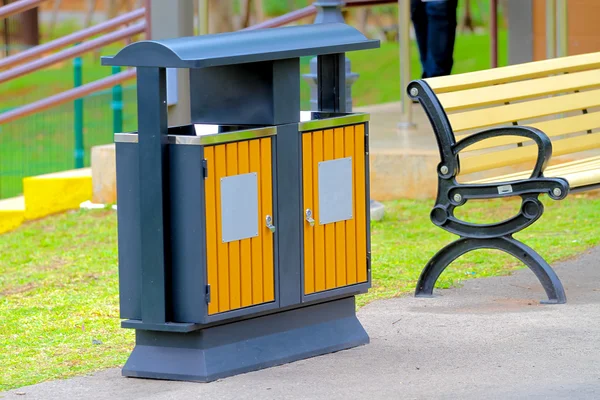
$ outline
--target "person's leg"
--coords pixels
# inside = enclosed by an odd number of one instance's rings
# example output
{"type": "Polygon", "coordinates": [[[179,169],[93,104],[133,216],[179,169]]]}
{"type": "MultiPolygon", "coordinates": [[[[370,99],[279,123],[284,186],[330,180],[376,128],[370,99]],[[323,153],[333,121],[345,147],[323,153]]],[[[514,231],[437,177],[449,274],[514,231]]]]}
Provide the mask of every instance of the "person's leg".
{"type": "Polygon", "coordinates": [[[411,8],[411,18],[415,32],[417,42],[419,51],[423,74],[425,73],[428,51],[427,47],[428,41],[428,24],[425,4],[420,0],[411,0],[410,4],[411,8]]]}
{"type": "Polygon", "coordinates": [[[428,19],[427,46],[427,54],[425,70],[427,77],[450,75],[453,65],[453,56],[457,22],[457,0],[447,0],[437,1],[425,1],[426,14],[428,19]]]}

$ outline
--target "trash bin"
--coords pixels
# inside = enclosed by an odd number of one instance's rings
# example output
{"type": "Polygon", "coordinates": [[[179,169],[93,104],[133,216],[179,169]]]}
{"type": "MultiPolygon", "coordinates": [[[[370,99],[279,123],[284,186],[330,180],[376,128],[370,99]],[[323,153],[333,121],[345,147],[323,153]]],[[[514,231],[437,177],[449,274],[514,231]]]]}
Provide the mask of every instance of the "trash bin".
{"type": "Polygon", "coordinates": [[[333,23],[139,42],[128,45],[112,57],[102,57],[102,65],[132,66],[137,68],[138,132],[116,133],[120,314],[123,327],[136,330],[136,345],[122,371],[124,376],[195,381],[207,381],[369,343],[369,338],[355,315],[355,294],[366,293],[370,285],[368,114],[345,112],[344,52],[378,47],[380,42],[368,39],[349,25],[333,23]],[[191,124],[170,127],[167,120],[166,68],[189,69],[191,124]],[[300,112],[300,57],[317,55],[319,62],[319,111],[300,112]]]}

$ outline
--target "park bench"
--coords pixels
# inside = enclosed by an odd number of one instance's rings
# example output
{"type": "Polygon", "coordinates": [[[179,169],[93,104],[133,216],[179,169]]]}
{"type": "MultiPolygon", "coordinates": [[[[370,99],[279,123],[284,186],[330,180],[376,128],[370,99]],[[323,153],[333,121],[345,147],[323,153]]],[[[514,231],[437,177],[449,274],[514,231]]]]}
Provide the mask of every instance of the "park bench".
{"type": "Polygon", "coordinates": [[[437,140],[441,161],[437,168],[438,192],[430,217],[435,225],[461,237],[434,255],[422,271],[415,293],[418,298],[431,296],[438,277],[451,262],[469,251],[485,248],[502,250],[519,259],[533,271],[542,284],[549,299],[546,303],[566,303],[566,298],[563,287],[557,275],[543,258],[532,249],[511,236],[540,219],[544,208],[538,196],[545,194],[554,200],[562,200],[570,193],[600,188],[600,57],[600,52],[540,61],[469,73],[412,81],[406,89],[413,100],[418,100],[428,116],[437,140]],[[512,196],[521,196],[521,207],[516,215],[501,222],[490,224],[469,223],[454,216],[454,210],[472,199],[506,198],[512,196]]]}

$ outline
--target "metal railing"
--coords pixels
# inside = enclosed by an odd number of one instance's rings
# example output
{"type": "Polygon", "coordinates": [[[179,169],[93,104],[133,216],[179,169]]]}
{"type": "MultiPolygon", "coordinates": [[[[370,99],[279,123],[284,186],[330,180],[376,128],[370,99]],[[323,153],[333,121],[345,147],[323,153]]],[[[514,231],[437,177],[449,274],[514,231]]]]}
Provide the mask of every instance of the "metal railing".
{"type": "Polygon", "coordinates": [[[105,33],[113,30],[121,26],[135,21],[145,16],[145,9],[141,8],[122,15],[107,21],[59,38],[47,43],[39,45],[9,57],[0,60],[0,69],[5,69],[42,56],[46,53],[52,51],[77,43],[101,33],[105,33]]]}
{"type": "MultiPolygon", "coordinates": [[[[107,45],[132,38],[147,31],[145,21],[135,22],[145,16],[145,7],[49,42],[0,60],[0,84],[73,58],[74,78],[74,88],[0,113],[0,198],[18,195],[22,189],[22,177],[84,166],[89,160],[90,147],[111,142],[116,122],[123,126],[124,121],[133,129],[135,122],[135,111],[124,116],[122,96],[126,93],[128,108],[135,108],[135,90],[121,88],[121,84],[135,78],[135,70],[113,70],[113,75],[82,85],[81,56],[107,45]],[[112,128],[110,114],[111,110],[113,115],[112,128]],[[36,118],[25,118],[34,114],[36,118]],[[109,104],[111,109],[102,107],[109,104]]],[[[45,0],[20,0],[5,7],[0,7],[0,20],[38,6],[45,0]]]]}
{"type": "Polygon", "coordinates": [[[47,0],[20,0],[13,3],[0,7],[0,20],[11,16],[37,7],[47,0]]]}

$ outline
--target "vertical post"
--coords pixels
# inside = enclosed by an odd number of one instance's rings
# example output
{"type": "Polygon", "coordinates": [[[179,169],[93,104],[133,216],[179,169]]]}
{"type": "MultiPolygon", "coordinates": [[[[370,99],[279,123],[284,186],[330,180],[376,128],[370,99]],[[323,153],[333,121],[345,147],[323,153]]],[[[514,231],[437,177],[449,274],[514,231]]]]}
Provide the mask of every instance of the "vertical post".
{"type": "Polygon", "coordinates": [[[496,68],[498,65],[498,30],[497,19],[498,0],[491,0],[490,11],[490,20],[491,54],[491,68],[496,68]]]}
{"type": "Polygon", "coordinates": [[[151,324],[163,324],[169,320],[168,309],[167,275],[165,265],[167,251],[165,247],[164,202],[166,187],[164,167],[166,162],[167,150],[166,138],[168,129],[166,98],[166,68],[137,67],[138,128],[139,166],[139,202],[142,279],[141,285],[142,297],[141,313],[143,322],[151,324]]]}
{"type": "Polygon", "coordinates": [[[546,0],[546,58],[549,59],[556,57],[556,5],[555,0],[546,0]]]}
{"type": "MultiPolygon", "coordinates": [[[[123,130],[123,110],[122,91],[122,87],[119,83],[112,88],[112,101],[111,106],[113,114],[113,133],[121,133],[123,130]]],[[[112,74],[117,74],[121,72],[121,68],[118,66],[112,66],[112,74]]]]}
{"type": "Polygon", "coordinates": [[[152,33],[152,1],[150,0],[144,0],[145,16],[145,39],[148,40],[152,38],[151,31],[152,33]]]}
{"type": "Polygon", "coordinates": [[[318,109],[322,111],[344,113],[348,112],[346,108],[345,61],[345,53],[323,55],[317,57],[318,75],[317,81],[318,87],[318,109]]]}
{"type": "MultiPolygon", "coordinates": [[[[84,164],[83,122],[83,98],[74,99],[74,154],[75,168],[83,168],[84,164]]],[[[80,56],[73,59],[74,81],[74,87],[78,87],[82,85],[82,60],[80,56]]]]}
{"type": "MultiPolygon", "coordinates": [[[[316,0],[313,5],[317,8],[317,14],[314,21],[315,24],[324,23],[345,23],[341,8],[344,6],[344,2],[340,0],[316,0]]],[[[302,76],[309,84],[311,88],[311,110],[315,111],[322,110],[319,108],[320,96],[319,91],[321,90],[318,81],[318,75],[321,70],[317,56],[310,61],[310,73],[302,76]]],[[[342,108],[348,113],[352,111],[352,86],[359,76],[358,74],[351,72],[351,64],[350,60],[344,57],[342,67],[344,70],[342,85],[345,92],[344,96],[342,100],[345,104],[342,108]]]]}
{"type": "MultiPolygon", "coordinates": [[[[150,39],[155,40],[169,39],[194,35],[194,5],[197,0],[149,0],[151,26],[150,39]]],[[[168,96],[169,105],[168,110],[169,122],[173,125],[182,125],[189,124],[191,120],[190,105],[189,80],[189,71],[185,69],[174,69],[167,72],[167,85],[170,96],[168,96]]]]}
{"type": "Polygon", "coordinates": [[[412,116],[412,102],[406,93],[406,89],[411,79],[410,37],[410,28],[411,24],[410,13],[410,0],[398,0],[398,18],[399,40],[400,91],[402,112],[402,121],[398,123],[398,128],[415,128],[412,116]]]}
{"type": "Polygon", "coordinates": [[[568,56],[568,15],[567,0],[557,0],[556,11],[557,20],[556,25],[557,57],[563,57],[568,56]]]}
{"type": "Polygon", "coordinates": [[[40,44],[39,29],[38,7],[31,9],[24,12],[20,15],[21,29],[21,36],[22,42],[26,45],[31,47],[36,46],[40,44]]]}
{"type": "MultiPolygon", "coordinates": [[[[10,54],[10,44],[9,23],[9,19],[8,17],[3,19],[3,31],[4,49],[5,57],[8,57],[10,54]]],[[[8,0],[2,0],[2,6],[6,6],[8,4],[8,0]]]]}
{"type": "Polygon", "coordinates": [[[199,35],[205,35],[209,33],[209,7],[208,0],[198,0],[198,15],[199,31],[199,35]]]}

